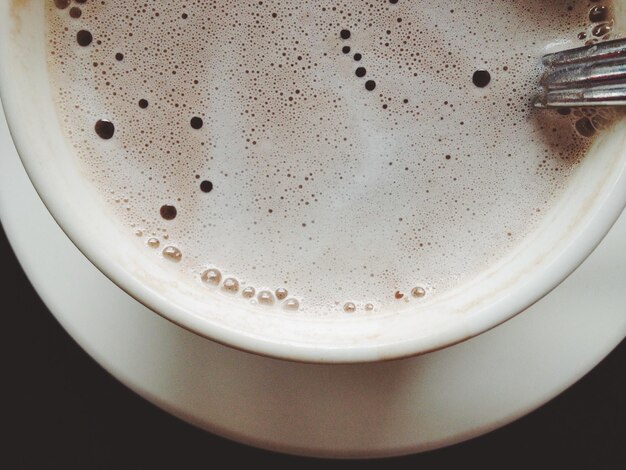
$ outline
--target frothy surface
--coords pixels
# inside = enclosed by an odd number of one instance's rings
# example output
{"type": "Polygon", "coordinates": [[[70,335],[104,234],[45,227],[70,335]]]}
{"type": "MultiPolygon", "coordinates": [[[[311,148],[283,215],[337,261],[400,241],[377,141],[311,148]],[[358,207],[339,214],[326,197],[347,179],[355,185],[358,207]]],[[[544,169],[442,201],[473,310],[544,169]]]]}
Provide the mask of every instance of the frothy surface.
{"type": "Polygon", "coordinates": [[[203,1],[106,1],[48,2],[50,63],[61,118],[86,175],[100,190],[138,245],[167,261],[189,282],[206,284],[208,295],[238,295],[242,301],[307,314],[388,313],[413,302],[425,302],[469,279],[515,247],[545,213],[590,145],[590,139],[607,123],[604,115],[534,111],[531,106],[540,73],[539,59],[548,43],[572,48],[610,29],[610,14],[591,24],[590,9],[607,4],[566,1],[451,1],[440,7],[424,1],[265,1],[249,2],[203,1]]]}

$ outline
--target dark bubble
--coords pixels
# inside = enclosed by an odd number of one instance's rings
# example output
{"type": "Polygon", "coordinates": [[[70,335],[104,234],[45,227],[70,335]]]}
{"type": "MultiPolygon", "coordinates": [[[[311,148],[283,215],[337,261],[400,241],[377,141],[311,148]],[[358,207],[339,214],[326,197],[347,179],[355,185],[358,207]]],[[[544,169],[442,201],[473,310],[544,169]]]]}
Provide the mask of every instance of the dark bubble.
{"type": "Polygon", "coordinates": [[[113,123],[107,120],[98,120],[95,126],[95,131],[97,135],[103,139],[107,140],[112,138],[115,132],[115,127],[113,123]]]}
{"type": "Polygon", "coordinates": [[[358,67],[355,72],[356,76],[359,77],[364,77],[366,74],[366,69],[363,67],[358,67]]]}
{"type": "Polygon", "coordinates": [[[342,52],[345,54],[346,54],[350,53],[351,49],[350,46],[345,46],[342,48],[342,52]]]}
{"type": "Polygon", "coordinates": [[[584,117],[575,122],[575,127],[577,131],[581,136],[586,137],[592,137],[596,132],[596,131],[588,117],[584,117]]]}
{"type": "Polygon", "coordinates": [[[390,0],[388,1],[392,4],[397,4],[398,2],[398,0],[390,0]]]}
{"type": "Polygon", "coordinates": [[[54,0],[54,3],[56,7],[60,9],[64,9],[68,7],[70,4],[70,0],[54,0]]]}
{"type": "Polygon", "coordinates": [[[69,12],[71,18],[77,19],[80,18],[82,14],[82,10],[78,7],[72,7],[69,12]]]}
{"type": "Polygon", "coordinates": [[[373,91],[376,87],[376,82],[373,80],[368,80],[365,84],[365,86],[366,90],[371,91],[373,91]]]}
{"type": "Polygon", "coordinates": [[[171,205],[163,205],[160,209],[160,214],[163,219],[168,220],[173,220],[177,215],[177,208],[171,205]]]}
{"type": "Polygon", "coordinates": [[[76,38],[79,45],[84,47],[88,46],[92,43],[93,39],[92,35],[89,31],[85,30],[80,30],[77,34],[76,38]]]}
{"type": "Polygon", "coordinates": [[[124,59],[124,55],[121,53],[116,53],[115,58],[118,61],[122,61],[124,59]]]}
{"type": "Polygon", "coordinates": [[[489,84],[491,80],[491,76],[489,72],[485,70],[478,70],[474,72],[472,80],[474,85],[480,88],[484,88],[489,84]]]}
{"type": "Polygon", "coordinates": [[[569,108],[558,108],[557,111],[560,115],[566,116],[571,114],[571,109],[569,108]]]}
{"type": "Polygon", "coordinates": [[[355,61],[360,61],[362,59],[362,55],[360,53],[356,53],[353,58],[354,58],[355,61]]]}
{"type": "Polygon", "coordinates": [[[143,109],[147,108],[149,104],[147,100],[145,99],[140,99],[138,103],[139,107],[143,109]]]}
{"type": "Polygon", "coordinates": [[[606,23],[602,23],[604,24],[599,24],[595,26],[592,30],[592,32],[593,36],[597,37],[601,37],[606,35],[607,34],[611,31],[611,26],[606,23]]]}
{"type": "Polygon", "coordinates": [[[202,128],[203,126],[203,120],[199,117],[194,117],[190,120],[190,124],[192,128],[197,130],[202,128]]]}
{"type": "Polygon", "coordinates": [[[598,5],[593,7],[590,11],[589,15],[589,19],[594,23],[599,22],[606,21],[608,17],[609,11],[607,7],[602,5],[598,5]]]}
{"type": "Polygon", "coordinates": [[[349,39],[351,35],[351,33],[349,30],[345,29],[342,29],[340,33],[341,38],[345,40],[349,39]]]}
{"type": "Polygon", "coordinates": [[[211,181],[205,180],[201,182],[200,187],[201,191],[205,193],[208,193],[212,191],[213,189],[213,184],[211,181]]]}

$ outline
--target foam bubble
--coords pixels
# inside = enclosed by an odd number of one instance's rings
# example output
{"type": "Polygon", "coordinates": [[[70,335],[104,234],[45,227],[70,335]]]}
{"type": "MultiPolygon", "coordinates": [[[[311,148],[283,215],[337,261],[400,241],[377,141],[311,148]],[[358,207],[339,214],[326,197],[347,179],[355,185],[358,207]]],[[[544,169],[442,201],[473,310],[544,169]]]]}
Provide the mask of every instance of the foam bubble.
{"type": "Polygon", "coordinates": [[[265,291],[260,291],[257,296],[257,299],[260,304],[269,305],[273,305],[275,301],[274,296],[270,291],[263,290],[265,291]]]}
{"type": "Polygon", "coordinates": [[[172,261],[179,262],[182,258],[182,251],[176,247],[172,246],[168,246],[163,249],[162,253],[164,257],[172,261]]]}
{"type": "Polygon", "coordinates": [[[160,245],[160,241],[156,238],[151,238],[147,240],[146,244],[151,248],[158,248],[160,245]]]}
{"type": "Polygon", "coordinates": [[[288,310],[294,311],[299,309],[300,305],[299,301],[298,300],[294,298],[289,298],[291,299],[287,299],[284,303],[284,308],[288,310]]]}
{"type": "Polygon", "coordinates": [[[426,296],[426,290],[422,287],[416,287],[411,290],[411,295],[416,298],[422,298],[426,296]]]}
{"type": "Polygon", "coordinates": [[[250,286],[247,287],[242,290],[242,296],[245,298],[250,299],[254,297],[256,292],[255,288],[250,286]]]}
{"type": "Polygon", "coordinates": [[[354,313],[356,310],[356,305],[352,302],[348,302],[344,304],[343,308],[344,312],[349,313],[354,313]]]}
{"type": "Polygon", "coordinates": [[[275,290],[275,295],[278,300],[282,300],[286,299],[288,295],[288,291],[284,288],[279,288],[275,290]]]}
{"type": "Polygon", "coordinates": [[[235,293],[238,292],[239,288],[239,283],[237,279],[233,278],[226,278],[224,281],[222,286],[224,290],[231,293],[235,293]]]}
{"type": "Polygon", "coordinates": [[[210,268],[202,273],[201,277],[202,281],[208,284],[213,285],[219,285],[222,278],[221,272],[217,269],[210,268]]]}

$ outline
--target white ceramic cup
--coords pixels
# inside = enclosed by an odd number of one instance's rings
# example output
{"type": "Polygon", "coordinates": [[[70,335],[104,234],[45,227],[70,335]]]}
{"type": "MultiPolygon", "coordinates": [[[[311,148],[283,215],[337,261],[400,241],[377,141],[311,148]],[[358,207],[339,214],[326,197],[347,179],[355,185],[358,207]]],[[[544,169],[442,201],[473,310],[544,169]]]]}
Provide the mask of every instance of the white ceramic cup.
{"type": "MultiPolygon", "coordinates": [[[[48,72],[45,37],[44,1],[40,0],[6,0],[0,3],[0,93],[15,144],[33,184],[56,221],[87,258],[121,288],[157,313],[185,328],[224,344],[255,353],[297,361],[339,363],[388,360],[427,352],[459,342],[481,333],[512,317],[545,295],[573,271],[592,251],[617,219],[626,204],[626,124],[622,119],[595,141],[588,155],[576,169],[562,195],[537,228],[512,252],[471,281],[410,311],[379,317],[355,315],[329,319],[270,313],[260,314],[258,309],[224,295],[214,295],[199,285],[183,281],[167,262],[146,254],[113,216],[81,170],[71,147],[65,139],[54,103],[48,72]]],[[[625,0],[615,2],[616,26],[626,25],[625,0]]]]}

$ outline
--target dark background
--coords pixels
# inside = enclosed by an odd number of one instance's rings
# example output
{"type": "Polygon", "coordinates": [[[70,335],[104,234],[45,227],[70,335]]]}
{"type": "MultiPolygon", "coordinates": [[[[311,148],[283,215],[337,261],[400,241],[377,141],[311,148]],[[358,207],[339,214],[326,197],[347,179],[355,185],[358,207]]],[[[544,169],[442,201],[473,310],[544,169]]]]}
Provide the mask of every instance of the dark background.
{"type": "Polygon", "coordinates": [[[51,469],[112,469],[201,468],[248,465],[279,468],[304,467],[345,468],[422,468],[437,469],[465,467],[487,469],[536,468],[573,469],[626,469],[626,341],[580,382],[539,410],[504,428],[482,437],[450,448],[414,456],[375,461],[330,461],[290,457],[246,447],[206,433],[170,416],[136,395],[114,379],[80,349],[52,317],[33,290],[10,249],[4,233],[0,231],[0,270],[3,326],[1,335],[3,345],[2,416],[1,425],[4,430],[0,454],[0,468],[51,469]]]}

